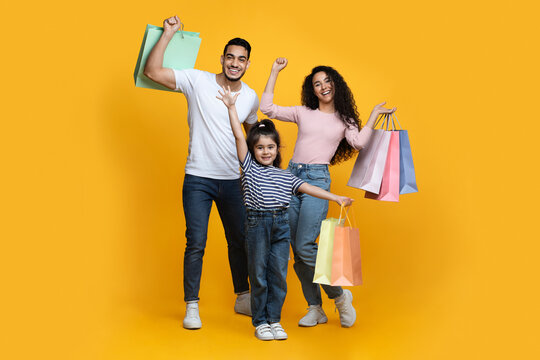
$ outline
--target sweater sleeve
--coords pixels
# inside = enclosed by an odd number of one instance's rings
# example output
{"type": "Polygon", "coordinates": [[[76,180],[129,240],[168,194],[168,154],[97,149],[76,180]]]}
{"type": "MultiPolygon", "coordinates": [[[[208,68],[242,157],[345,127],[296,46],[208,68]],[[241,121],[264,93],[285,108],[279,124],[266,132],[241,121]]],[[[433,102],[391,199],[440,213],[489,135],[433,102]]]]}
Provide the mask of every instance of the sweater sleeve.
{"type": "Polygon", "coordinates": [[[288,107],[277,106],[273,102],[273,93],[263,93],[261,98],[260,107],[261,112],[270,118],[285,121],[298,123],[298,106],[288,107]]]}
{"type": "Polygon", "coordinates": [[[374,130],[371,127],[364,126],[359,132],[355,126],[348,125],[345,131],[345,137],[347,141],[351,146],[357,150],[363,149],[369,142],[370,138],[372,135],[374,130]]]}

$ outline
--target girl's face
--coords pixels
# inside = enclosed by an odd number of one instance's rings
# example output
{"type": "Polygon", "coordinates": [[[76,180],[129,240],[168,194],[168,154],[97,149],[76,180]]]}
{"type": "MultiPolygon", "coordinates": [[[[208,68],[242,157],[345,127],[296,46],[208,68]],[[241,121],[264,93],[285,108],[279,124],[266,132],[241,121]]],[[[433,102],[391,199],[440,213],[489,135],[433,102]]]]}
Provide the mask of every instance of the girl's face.
{"type": "Polygon", "coordinates": [[[334,100],[334,85],[332,80],[325,72],[321,71],[314,74],[312,82],[313,84],[313,89],[315,94],[319,100],[319,103],[332,103],[334,100]]]}
{"type": "Polygon", "coordinates": [[[267,166],[272,165],[277,155],[278,149],[276,142],[269,136],[261,135],[258,141],[254,146],[253,152],[256,160],[261,164],[267,166]]]}

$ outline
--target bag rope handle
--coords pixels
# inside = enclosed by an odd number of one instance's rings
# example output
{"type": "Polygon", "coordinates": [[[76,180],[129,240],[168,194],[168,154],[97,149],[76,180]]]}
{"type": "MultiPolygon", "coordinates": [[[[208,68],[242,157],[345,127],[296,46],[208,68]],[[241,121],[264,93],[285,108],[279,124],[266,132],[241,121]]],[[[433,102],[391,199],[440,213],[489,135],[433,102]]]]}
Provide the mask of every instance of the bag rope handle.
{"type": "Polygon", "coordinates": [[[180,23],[180,26],[179,31],[181,35],[181,38],[184,39],[183,31],[184,29],[184,25],[181,21],[180,23]]]}
{"type": "MultiPolygon", "coordinates": [[[[376,122],[373,128],[375,129],[378,125],[381,119],[384,119],[386,114],[380,114],[376,121],[376,122]]],[[[381,128],[382,128],[383,124],[384,126],[384,124],[385,119],[381,124],[381,128]]]]}
{"type": "MultiPolygon", "coordinates": [[[[351,208],[351,206],[346,207],[348,208],[345,213],[345,218],[343,219],[345,223],[345,219],[347,219],[349,223],[349,226],[352,227],[352,225],[350,219],[348,215],[348,213],[351,208]]],[[[340,216],[338,222],[339,225],[341,225],[342,214],[345,206],[342,203],[341,205],[340,212],[340,216]]]]}
{"type": "Polygon", "coordinates": [[[401,125],[397,117],[393,112],[391,115],[392,119],[393,122],[395,118],[395,122],[396,120],[399,126],[400,130],[403,130],[401,125]]]}

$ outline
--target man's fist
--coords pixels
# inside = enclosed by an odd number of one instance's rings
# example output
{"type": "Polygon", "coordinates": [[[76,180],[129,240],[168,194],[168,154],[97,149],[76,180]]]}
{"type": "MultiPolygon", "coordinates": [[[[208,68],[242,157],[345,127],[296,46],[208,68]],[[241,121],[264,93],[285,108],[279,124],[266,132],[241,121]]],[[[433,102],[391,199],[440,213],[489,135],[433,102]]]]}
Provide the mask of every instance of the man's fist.
{"type": "Polygon", "coordinates": [[[164,31],[174,33],[180,29],[181,23],[179,17],[175,15],[175,16],[169,18],[164,20],[163,25],[164,31]]]}

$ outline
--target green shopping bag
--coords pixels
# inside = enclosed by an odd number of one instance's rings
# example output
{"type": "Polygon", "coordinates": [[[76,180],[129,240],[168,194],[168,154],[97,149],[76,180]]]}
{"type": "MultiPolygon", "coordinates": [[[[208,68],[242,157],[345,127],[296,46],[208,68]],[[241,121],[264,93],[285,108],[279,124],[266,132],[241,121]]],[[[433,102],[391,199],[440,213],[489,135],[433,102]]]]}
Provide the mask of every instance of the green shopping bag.
{"type": "Polygon", "coordinates": [[[339,219],[331,218],[326,219],[321,222],[321,229],[319,239],[317,255],[314,276],[313,282],[316,283],[330,285],[332,277],[332,265],[334,242],[335,226],[345,221],[342,218],[343,207],[342,205],[339,219]]]}
{"type": "MultiPolygon", "coordinates": [[[[194,67],[201,41],[198,32],[189,32],[180,30],[176,32],[168,45],[164,54],[163,67],[178,69],[188,69],[194,67]]],[[[150,52],[161,36],[164,28],[151,25],[147,25],[134,73],[135,86],[140,87],[168,91],[174,91],[153,81],[146,77],[143,73],[147,58],[150,52]]]]}

